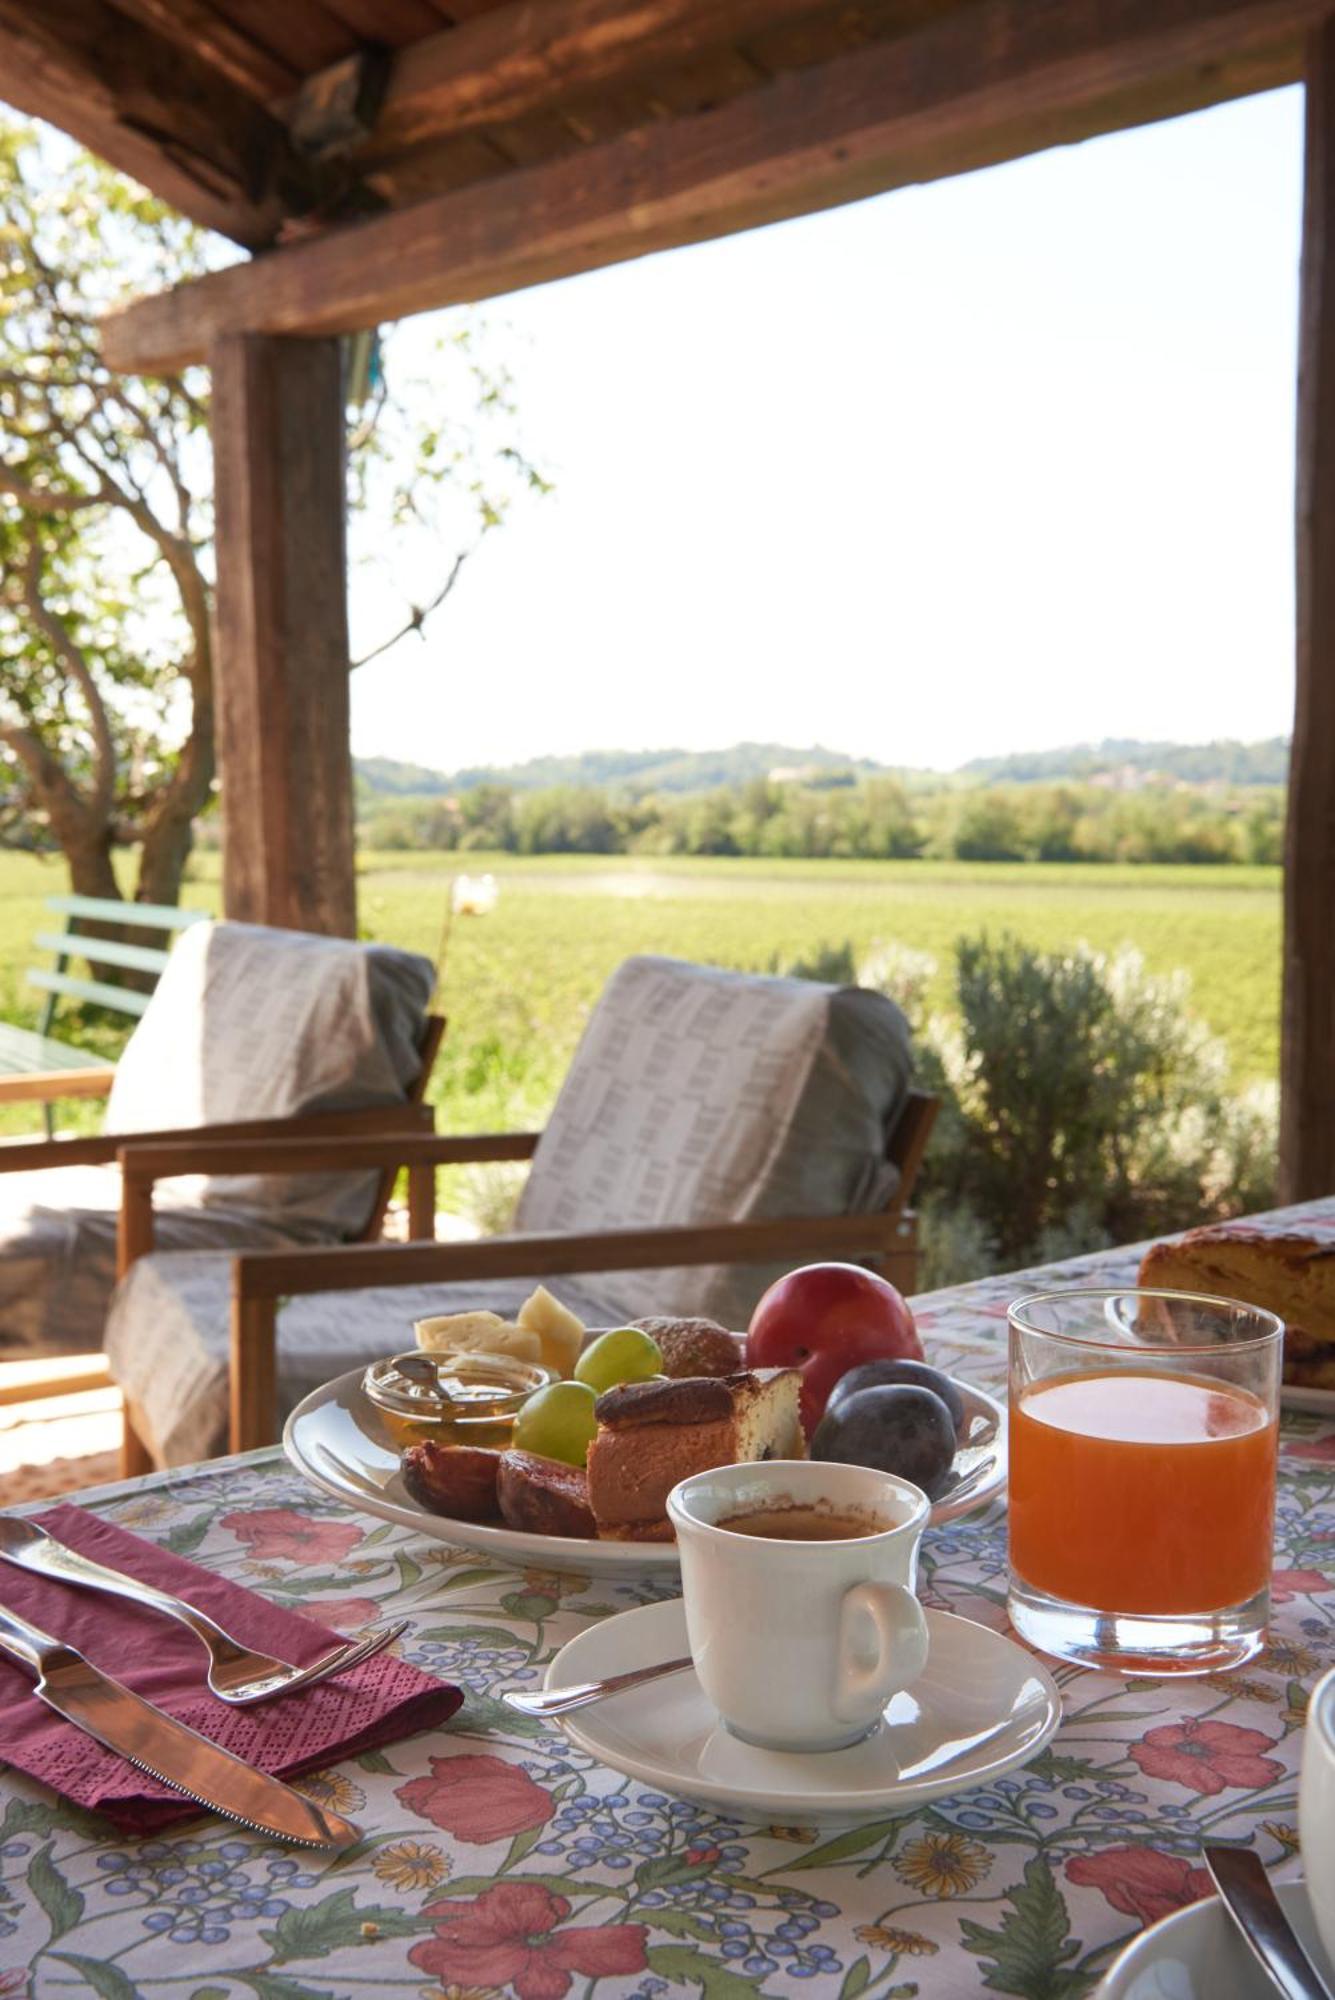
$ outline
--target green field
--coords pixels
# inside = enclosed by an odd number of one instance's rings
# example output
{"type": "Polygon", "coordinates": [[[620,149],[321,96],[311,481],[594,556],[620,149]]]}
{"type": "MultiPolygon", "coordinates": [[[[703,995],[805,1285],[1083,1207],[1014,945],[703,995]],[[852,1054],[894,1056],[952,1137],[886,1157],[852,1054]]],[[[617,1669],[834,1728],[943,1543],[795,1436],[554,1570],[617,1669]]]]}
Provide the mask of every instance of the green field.
{"type": "MultiPolygon", "coordinates": [[[[499,1129],[541,1119],[559,1084],[587,1012],[611,969],[630,952],[655,951],[756,969],[850,939],[861,953],[875,943],[900,942],[938,958],[938,1001],[948,1005],[952,945],[961,934],[1010,930],[1044,949],[1063,949],[1082,939],[1101,951],[1136,945],[1154,971],[1184,968],[1192,977],[1195,1006],[1229,1047],[1238,1082],[1275,1076],[1277,1063],[1280,903],[1278,869],[802,861],[739,859],[398,854],[362,857],[358,903],[363,934],[438,956],[453,873],[493,871],[501,887],[498,909],[487,917],[455,919],[446,940],[442,996],[450,1024],[434,1091],[446,1129],[499,1129]]],[[[0,854],[0,1017],[32,1023],[39,997],[22,983],[44,897],[65,887],[60,863],[0,854]]],[[[184,900],[198,907],[217,907],[217,857],[205,856],[196,866],[184,900]]],[[[62,1032],[113,1052],[118,1030],[74,1020],[62,1032]]],[[[32,1129],[31,1115],[8,1114],[4,1130],[32,1129]]]]}

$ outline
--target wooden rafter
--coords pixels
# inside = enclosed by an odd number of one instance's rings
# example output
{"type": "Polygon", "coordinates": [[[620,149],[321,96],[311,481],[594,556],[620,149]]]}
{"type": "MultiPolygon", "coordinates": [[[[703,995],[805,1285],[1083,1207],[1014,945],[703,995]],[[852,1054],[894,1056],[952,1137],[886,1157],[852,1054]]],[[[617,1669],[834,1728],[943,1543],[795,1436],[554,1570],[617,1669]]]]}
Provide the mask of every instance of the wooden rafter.
{"type": "Polygon", "coordinates": [[[192,48],[175,44],[105,0],[0,0],[0,82],[6,102],[54,122],[124,171],[134,174],[194,218],[252,248],[273,242],[285,218],[319,205],[327,184],[292,148],[285,126],[249,93],[192,48]]]}
{"type": "Polygon", "coordinates": [[[217,337],[240,330],[311,334],[344,332],[427,309],[472,300],[970,168],[1284,82],[1301,73],[1301,32],[1327,0],[978,0],[909,35],[780,77],[719,108],[638,131],[547,165],[512,171],[133,304],[105,322],[110,364],[126,371],[166,371],[203,358],[217,337]]]}
{"type": "MultiPolygon", "coordinates": [[[[518,118],[571,94],[596,91],[664,65],[688,60],[699,53],[814,13],[819,0],[678,0],[550,0],[538,11],[526,0],[511,3],[404,48],[395,57],[384,103],[373,134],[355,153],[360,165],[381,164],[410,149],[477,125],[518,118]]],[[[320,89],[319,76],[306,89],[320,89]]]]}

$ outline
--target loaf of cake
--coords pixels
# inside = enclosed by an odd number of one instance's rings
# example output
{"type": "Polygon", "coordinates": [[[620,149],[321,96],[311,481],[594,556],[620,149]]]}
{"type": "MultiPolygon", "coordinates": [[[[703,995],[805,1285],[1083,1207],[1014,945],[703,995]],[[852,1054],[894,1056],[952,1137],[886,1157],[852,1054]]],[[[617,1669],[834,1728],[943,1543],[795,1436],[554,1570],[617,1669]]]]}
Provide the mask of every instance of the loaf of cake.
{"type": "Polygon", "coordinates": [[[599,1426],[587,1459],[589,1499],[601,1538],[636,1541],[669,1541],[673,1533],[665,1511],[667,1495],[682,1478],[733,1462],[805,1457],[805,1447],[799,1415],[799,1373],[794,1369],[763,1374],[743,1371],[728,1376],[653,1380],[623,1385],[604,1393],[595,1407],[599,1426]]]}
{"type": "Polygon", "coordinates": [[[1194,1229],[1175,1241],[1153,1245],[1142,1260],[1139,1277],[1141,1286],[1208,1293],[1231,1298],[1274,1312],[1286,1323],[1283,1380],[1295,1385],[1335,1389],[1335,1242],[1297,1233],[1275,1234],[1245,1223],[1227,1223],[1194,1229]]]}

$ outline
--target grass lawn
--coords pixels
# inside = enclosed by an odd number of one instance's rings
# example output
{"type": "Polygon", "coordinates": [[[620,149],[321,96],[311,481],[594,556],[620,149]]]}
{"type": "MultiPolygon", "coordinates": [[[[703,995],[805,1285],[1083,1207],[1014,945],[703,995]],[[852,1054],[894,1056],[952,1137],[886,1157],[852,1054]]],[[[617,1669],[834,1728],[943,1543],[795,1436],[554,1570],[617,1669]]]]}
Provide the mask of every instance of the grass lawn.
{"type": "MultiPolygon", "coordinates": [[[[434,1090],[444,1130],[488,1130],[540,1122],[564,1072],[589,1007],[613,967],[630,952],[650,951],[756,969],[850,939],[858,950],[893,941],[932,953],[939,962],[936,999],[949,1004],[952,944],[961,934],[1010,931],[1045,949],[1062,949],[1082,940],[1101,951],[1136,945],[1154,971],[1187,970],[1199,1012],[1228,1044],[1238,1082],[1275,1076],[1278,1051],[1280,880],[1278,869],[799,861],[687,858],[366,854],[359,867],[359,916],[363,934],[438,956],[453,873],[493,871],[500,885],[499,907],[488,917],[455,919],[447,934],[441,1000],[450,1022],[434,1090]]],[[[0,854],[0,1017],[32,1024],[40,997],[22,983],[44,896],[65,888],[61,864],[0,854]]],[[[217,857],[201,857],[183,900],[196,907],[217,908],[217,857]]],[[[54,1032],[111,1050],[122,1033],[66,1017],[54,1032]]],[[[2,1130],[35,1130],[36,1118],[8,1113],[2,1130]]]]}

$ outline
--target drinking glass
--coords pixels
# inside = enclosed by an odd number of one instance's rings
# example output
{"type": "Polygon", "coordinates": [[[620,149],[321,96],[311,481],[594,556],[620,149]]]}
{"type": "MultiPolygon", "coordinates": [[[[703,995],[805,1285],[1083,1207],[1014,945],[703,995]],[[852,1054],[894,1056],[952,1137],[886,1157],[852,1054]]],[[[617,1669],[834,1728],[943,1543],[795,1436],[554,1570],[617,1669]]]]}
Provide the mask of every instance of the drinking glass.
{"type": "Polygon", "coordinates": [[[1269,1610],[1283,1323],[1271,1313],[1231,1300],[1169,1291],[1072,1289],[1024,1298],[1010,1308],[1009,1449],[1010,1616],[1017,1631],[1038,1648],[1061,1658],[1129,1673],[1208,1673],[1239,1665],[1261,1649],[1269,1610]]]}

